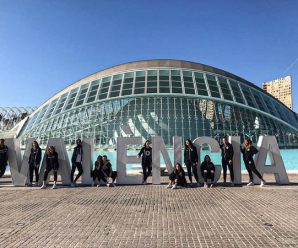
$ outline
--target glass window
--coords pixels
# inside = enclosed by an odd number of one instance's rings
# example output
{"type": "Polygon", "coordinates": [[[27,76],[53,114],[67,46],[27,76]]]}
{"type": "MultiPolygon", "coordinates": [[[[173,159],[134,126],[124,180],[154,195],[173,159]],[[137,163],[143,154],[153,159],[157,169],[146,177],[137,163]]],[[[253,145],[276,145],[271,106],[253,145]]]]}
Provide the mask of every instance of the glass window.
{"type": "Polygon", "coordinates": [[[157,93],[157,70],[148,70],[147,79],[147,93],[157,93]]]}
{"type": "Polygon", "coordinates": [[[170,93],[169,78],[169,70],[160,70],[159,73],[159,84],[160,88],[159,92],[162,93],[170,93]]]}
{"type": "Polygon", "coordinates": [[[87,93],[89,84],[85,84],[81,86],[80,92],[76,103],[75,106],[79,106],[83,104],[85,98],[87,93]]]}
{"type": "Polygon", "coordinates": [[[212,97],[220,98],[220,95],[218,87],[215,76],[206,74],[207,79],[210,91],[212,97]]]}
{"type": "Polygon", "coordinates": [[[192,72],[188,71],[183,71],[183,77],[185,92],[187,94],[195,94],[194,85],[193,83],[192,72]]]}
{"type": "Polygon", "coordinates": [[[202,73],[195,72],[194,75],[195,75],[195,79],[198,92],[198,95],[208,96],[208,94],[204,78],[202,73]]]}
{"type": "Polygon", "coordinates": [[[130,95],[132,94],[133,82],[134,76],[134,72],[128,72],[130,73],[125,73],[124,81],[123,86],[122,95],[130,95]]]}
{"type": "Polygon", "coordinates": [[[107,96],[107,92],[108,94],[111,79],[110,75],[109,77],[106,77],[102,79],[102,81],[97,98],[99,100],[105,99],[107,96]]]}
{"type": "Polygon", "coordinates": [[[260,108],[257,106],[255,106],[255,104],[253,100],[253,97],[250,91],[250,90],[246,85],[245,87],[242,83],[241,87],[242,91],[248,105],[248,106],[260,108]]]}
{"type": "Polygon", "coordinates": [[[233,101],[232,94],[231,96],[231,91],[229,87],[228,83],[226,79],[221,77],[218,77],[218,79],[223,95],[224,99],[228,100],[233,101]]]}
{"type": "Polygon", "coordinates": [[[97,92],[99,87],[100,80],[96,80],[92,82],[90,88],[91,86],[89,93],[88,98],[86,102],[89,103],[94,101],[96,97],[97,92]]]}
{"type": "Polygon", "coordinates": [[[238,103],[240,103],[244,104],[244,101],[242,97],[242,94],[239,87],[238,83],[234,81],[230,80],[230,84],[235,98],[238,103]]]}
{"type": "Polygon", "coordinates": [[[71,108],[76,97],[78,92],[78,88],[76,88],[72,90],[71,91],[69,95],[69,99],[68,97],[67,103],[65,109],[66,110],[67,110],[71,108]]]}
{"type": "Polygon", "coordinates": [[[43,116],[43,120],[47,119],[51,116],[54,109],[58,101],[58,99],[56,99],[51,102],[49,107],[44,117],[43,116]]]}
{"type": "Polygon", "coordinates": [[[68,93],[68,92],[64,94],[60,97],[60,98],[56,109],[54,114],[56,114],[60,113],[65,103],[68,93]]]}

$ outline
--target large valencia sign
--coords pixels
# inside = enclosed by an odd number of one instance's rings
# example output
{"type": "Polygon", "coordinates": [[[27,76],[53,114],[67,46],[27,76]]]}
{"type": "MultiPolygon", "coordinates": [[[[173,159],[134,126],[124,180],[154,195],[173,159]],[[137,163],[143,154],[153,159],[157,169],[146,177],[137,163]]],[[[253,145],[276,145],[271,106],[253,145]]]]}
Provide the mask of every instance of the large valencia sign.
{"type": "MultiPolygon", "coordinates": [[[[274,174],[276,183],[281,184],[288,184],[289,180],[287,174],[275,136],[260,136],[257,145],[259,152],[255,158],[255,163],[257,168],[261,174],[274,174]],[[266,160],[268,153],[270,158],[270,164],[266,164],[266,160]]],[[[8,147],[8,157],[11,173],[12,181],[15,186],[25,186],[28,182],[28,173],[29,167],[28,160],[31,147],[31,142],[35,139],[29,138],[27,144],[23,157],[22,158],[20,147],[19,140],[15,139],[6,139],[5,142],[8,147]]],[[[131,175],[127,173],[127,165],[141,162],[136,156],[127,156],[127,146],[132,145],[142,145],[142,137],[119,137],[117,140],[117,170],[118,174],[117,179],[118,184],[142,184],[142,175],[131,175]]],[[[160,184],[160,157],[163,156],[166,166],[168,172],[171,172],[173,167],[169,155],[162,137],[157,136],[152,138],[152,184],[160,184]]],[[[50,138],[46,147],[54,146],[59,155],[59,162],[60,166],[58,172],[61,178],[63,184],[69,184],[71,167],[63,139],[57,138],[50,138]]],[[[93,147],[92,138],[83,139],[82,145],[83,145],[84,154],[82,163],[84,172],[82,176],[82,184],[91,184],[92,157],[93,147]]],[[[241,173],[240,137],[232,135],[229,139],[234,148],[234,156],[233,160],[234,170],[234,184],[242,184],[241,173]]],[[[197,149],[200,157],[200,152],[203,145],[207,144],[212,152],[220,152],[220,147],[217,141],[210,137],[198,137],[193,142],[197,149]]],[[[182,137],[177,136],[173,137],[174,161],[181,163],[182,157],[182,137]]],[[[40,168],[40,180],[42,180],[45,166],[45,159],[43,159],[40,168]]],[[[215,177],[215,181],[219,180],[221,173],[221,167],[217,166],[215,177]]],[[[203,182],[203,177],[199,175],[200,181],[203,182]]],[[[257,184],[259,179],[255,178],[257,184]]]]}

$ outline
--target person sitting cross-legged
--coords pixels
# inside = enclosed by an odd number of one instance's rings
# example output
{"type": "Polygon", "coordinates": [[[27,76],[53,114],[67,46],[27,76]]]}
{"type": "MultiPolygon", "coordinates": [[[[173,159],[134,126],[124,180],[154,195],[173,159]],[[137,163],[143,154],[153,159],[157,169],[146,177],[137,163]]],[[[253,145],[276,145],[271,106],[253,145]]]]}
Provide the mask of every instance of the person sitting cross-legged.
{"type": "Polygon", "coordinates": [[[212,180],[211,181],[210,187],[213,187],[214,185],[215,165],[211,162],[211,159],[209,155],[206,155],[203,162],[202,161],[201,167],[201,171],[202,175],[204,178],[204,187],[207,188],[208,188],[208,179],[212,180]]]}

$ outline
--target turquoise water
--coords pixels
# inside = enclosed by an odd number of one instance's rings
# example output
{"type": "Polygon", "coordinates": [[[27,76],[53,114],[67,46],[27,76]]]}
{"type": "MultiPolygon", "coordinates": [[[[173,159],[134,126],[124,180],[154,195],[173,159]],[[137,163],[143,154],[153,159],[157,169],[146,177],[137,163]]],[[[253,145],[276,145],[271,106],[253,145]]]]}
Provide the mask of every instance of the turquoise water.
{"type": "MultiPolygon", "coordinates": [[[[292,170],[298,170],[298,149],[293,149],[291,150],[281,150],[282,157],[287,171],[292,170]]],[[[107,155],[111,162],[114,170],[115,168],[116,170],[116,151],[95,151],[93,155],[93,161],[95,161],[97,156],[100,155],[107,155]]],[[[208,154],[213,162],[218,165],[221,164],[221,154],[219,153],[213,153],[206,151],[202,151],[201,154],[201,161],[203,160],[204,156],[208,154]]],[[[137,171],[142,170],[139,168],[133,168],[139,164],[135,164],[133,165],[128,165],[127,168],[128,170],[137,171]]],[[[174,158],[174,154],[173,150],[169,150],[169,155],[172,162],[173,163],[174,158]]],[[[138,151],[127,151],[127,155],[137,155],[138,151]]],[[[241,168],[242,170],[246,170],[244,164],[242,160],[242,155],[241,158],[241,168]]],[[[269,154],[268,156],[267,154],[267,159],[266,164],[270,164],[269,154]]],[[[164,162],[162,155],[161,156],[161,166],[163,166],[164,162]]],[[[182,155],[183,157],[183,153],[182,151],[182,155]]]]}
{"type": "MultiPolygon", "coordinates": [[[[287,171],[296,170],[298,171],[298,149],[290,149],[288,150],[281,150],[282,157],[287,171]]],[[[116,170],[116,162],[117,152],[113,150],[114,151],[108,151],[104,150],[106,151],[94,151],[93,156],[93,162],[95,162],[98,155],[107,155],[109,160],[110,160],[114,170],[116,170]]],[[[201,161],[207,153],[210,156],[212,161],[217,165],[221,164],[221,154],[219,153],[213,153],[206,151],[202,151],[201,154],[201,161]]],[[[130,171],[141,171],[140,164],[139,164],[131,164],[127,165],[127,170],[130,171]],[[139,165],[139,168],[135,168],[138,166],[139,165]]],[[[133,151],[129,150],[128,152],[127,150],[127,155],[133,156],[133,155],[137,156],[138,152],[139,151],[133,151]]],[[[174,158],[174,154],[173,150],[169,150],[169,155],[172,162],[173,163],[174,158]]],[[[241,169],[245,171],[245,167],[241,157],[241,169]]],[[[165,166],[164,161],[162,155],[161,156],[161,166],[165,166]]],[[[270,164],[269,156],[267,156],[267,159],[266,164],[270,164]]],[[[72,152],[73,151],[68,151],[69,158],[71,158],[72,152]]],[[[6,171],[9,172],[9,166],[6,171]]],[[[182,160],[183,158],[183,151],[182,153],[182,160]]]]}

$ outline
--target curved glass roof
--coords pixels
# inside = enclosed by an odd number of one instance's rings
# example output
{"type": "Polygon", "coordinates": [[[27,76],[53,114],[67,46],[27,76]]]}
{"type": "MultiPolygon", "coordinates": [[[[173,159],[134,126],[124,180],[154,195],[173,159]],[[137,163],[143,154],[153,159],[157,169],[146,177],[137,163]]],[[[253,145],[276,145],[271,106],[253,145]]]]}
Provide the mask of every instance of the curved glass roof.
{"type": "Polygon", "coordinates": [[[177,68],[162,66],[161,67],[139,68],[120,71],[114,71],[113,73],[99,76],[93,76],[91,81],[88,76],[85,80],[81,80],[51,98],[36,111],[31,116],[23,131],[28,130],[38,123],[43,122],[57,115],[79,107],[83,105],[87,105],[116,98],[138,97],[154,95],[170,95],[199,98],[212,99],[239,105],[254,109],[276,118],[294,128],[298,129],[298,119],[297,115],[277,100],[266,93],[254,85],[232,74],[226,73],[222,73],[222,70],[214,69],[216,73],[208,71],[184,68],[177,68]]]}

